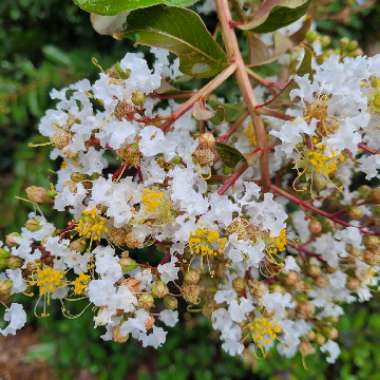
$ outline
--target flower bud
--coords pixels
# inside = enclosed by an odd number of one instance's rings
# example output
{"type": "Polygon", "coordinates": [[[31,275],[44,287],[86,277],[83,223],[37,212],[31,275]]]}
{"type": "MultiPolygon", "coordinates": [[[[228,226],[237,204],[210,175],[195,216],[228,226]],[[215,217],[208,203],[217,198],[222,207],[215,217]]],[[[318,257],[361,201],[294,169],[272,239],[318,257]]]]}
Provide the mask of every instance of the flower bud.
{"type": "Polygon", "coordinates": [[[368,235],[364,237],[364,243],[367,248],[372,249],[376,249],[380,247],[380,239],[378,236],[374,235],[368,235]]]}
{"type": "Polygon", "coordinates": [[[158,298],[163,298],[169,294],[169,290],[166,284],[160,280],[156,280],[152,287],[152,293],[153,297],[158,298]]]}
{"type": "Polygon", "coordinates": [[[11,247],[19,244],[21,239],[20,234],[17,232],[13,232],[7,235],[6,234],[5,240],[6,244],[11,247]]]}
{"type": "Polygon", "coordinates": [[[286,276],[285,281],[286,285],[290,286],[294,286],[300,279],[300,277],[298,273],[294,271],[290,271],[286,276]]]}
{"type": "Polygon", "coordinates": [[[352,42],[351,40],[347,46],[347,50],[350,51],[355,51],[358,47],[358,42],[356,40],[352,40],[352,42]]]}
{"type": "Polygon", "coordinates": [[[132,100],[133,104],[137,106],[141,106],[143,105],[145,100],[145,96],[143,92],[139,91],[134,91],[132,95],[132,100]]]}
{"type": "Polygon", "coordinates": [[[129,257],[121,257],[119,261],[119,263],[122,269],[123,273],[128,273],[136,269],[138,266],[137,262],[133,259],[129,257]]]}
{"type": "Polygon", "coordinates": [[[74,183],[78,183],[83,181],[89,178],[88,177],[86,174],[78,173],[80,172],[75,172],[71,174],[70,178],[74,183]]]}
{"type": "Polygon", "coordinates": [[[298,306],[298,310],[303,319],[307,319],[312,318],[315,312],[315,307],[312,303],[308,302],[303,302],[305,303],[300,303],[298,306]]]}
{"type": "Polygon", "coordinates": [[[380,187],[379,187],[372,189],[370,195],[370,199],[373,203],[378,204],[380,204],[380,187]]]}
{"type": "Polygon", "coordinates": [[[327,333],[327,337],[332,340],[336,340],[338,338],[339,334],[338,330],[335,328],[330,328],[327,333]]]}
{"type": "Polygon", "coordinates": [[[124,343],[128,340],[129,336],[128,334],[125,336],[122,335],[120,331],[120,326],[115,326],[113,327],[112,328],[112,340],[115,342],[120,343],[124,343]]]}
{"type": "Polygon", "coordinates": [[[8,260],[8,268],[11,269],[16,269],[21,268],[24,262],[21,258],[15,256],[11,256],[8,260]]]}
{"type": "Polygon", "coordinates": [[[8,268],[8,259],[4,258],[0,258],[0,272],[1,272],[8,268]]]}
{"type": "Polygon", "coordinates": [[[204,148],[213,149],[215,145],[216,140],[212,133],[204,133],[199,136],[199,143],[200,147],[204,148]]]}
{"type": "Polygon", "coordinates": [[[75,240],[74,240],[70,243],[69,248],[73,251],[82,253],[83,252],[84,252],[87,246],[87,243],[85,239],[77,239],[75,240]]]}
{"type": "Polygon", "coordinates": [[[313,347],[309,342],[304,341],[302,342],[301,342],[299,346],[299,350],[301,354],[303,357],[314,354],[315,353],[315,349],[313,347]]]}
{"type": "Polygon", "coordinates": [[[28,220],[27,221],[25,225],[26,229],[30,231],[30,232],[34,232],[40,230],[41,228],[41,226],[38,220],[33,218],[28,220]]]}
{"type": "Polygon", "coordinates": [[[319,266],[315,265],[311,265],[308,269],[308,272],[310,276],[315,278],[319,276],[320,276],[321,272],[321,268],[319,266]]]}
{"type": "Polygon", "coordinates": [[[28,199],[34,203],[40,204],[49,202],[52,200],[51,199],[48,194],[47,190],[42,187],[34,186],[30,186],[25,189],[25,191],[28,199]]]}
{"type": "Polygon", "coordinates": [[[322,231],[322,225],[318,220],[314,219],[312,219],[309,224],[308,226],[309,230],[312,235],[319,235],[322,231]]]}
{"type": "Polygon", "coordinates": [[[356,278],[349,278],[348,283],[347,281],[347,285],[348,289],[353,290],[357,290],[360,286],[361,285],[359,280],[356,278]]]}
{"type": "Polygon", "coordinates": [[[185,283],[189,284],[193,284],[193,285],[197,284],[200,280],[200,274],[198,271],[194,270],[189,270],[185,273],[184,278],[185,283]]]}
{"type": "Polygon", "coordinates": [[[319,277],[315,278],[315,282],[318,287],[322,288],[326,288],[328,285],[328,280],[323,276],[317,276],[319,277]]]}
{"type": "Polygon", "coordinates": [[[13,284],[11,280],[0,280],[0,302],[5,303],[8,301],[11,295],[11,292],[13,284]]]}
{"type": "Polygon", "coordinates": [[[326,339],[322,334],[318,333],[317,335],[316,333],[316,339],[315,339],[317,344],[319,345],[323,345],[326,341],[326,339]]]}
{"type": "Polygon", "coordinates": [[[138,296],[138,302],[141,307],[147,310],[151,309],[154,305],[154,300],[152,295],[148,293],[143,293],[138,296]]]}
{"type": "Polygon", "coordinates": [[[168,295],[163,298],[165,308],[169,309],[170,310],[174,310],[178,308],[178,301],[174,296],[168,295]]]}
{"type": "Polygon", "coordinates": [[[237,278],[233,280],[232,285],[236,292],[240,293],[244,291],[246,287],[246,283],[244,279],[242,278],[237,278]]]}
{"type": "Polygon", "coordinates": [[[360,198],[364,200],[366,200],[370,197],[372,190],[370,186],[366,185],[361,185],[357,190],[358,193],[360,198]]]}
{"type": "Polygon", "coordinates": [[[8,259],[10,257],[10,253],[7,249],[0,247],[0,259],[8,259]]]}
{"type": "Polygon", "coordinates": [[[307,32],[305,37],[307,42],[311,44],[316,41],[316,40],[318,36],[316,32],[314,31],[309,31],[307,32]]]}
{"type": "Polygon", "coordinates": [[[364,214],[361,208],[356,206],[351,206],[348,213],[350,217],[350,218],[355,220],[359,220],[363,218],[364,214]]]}

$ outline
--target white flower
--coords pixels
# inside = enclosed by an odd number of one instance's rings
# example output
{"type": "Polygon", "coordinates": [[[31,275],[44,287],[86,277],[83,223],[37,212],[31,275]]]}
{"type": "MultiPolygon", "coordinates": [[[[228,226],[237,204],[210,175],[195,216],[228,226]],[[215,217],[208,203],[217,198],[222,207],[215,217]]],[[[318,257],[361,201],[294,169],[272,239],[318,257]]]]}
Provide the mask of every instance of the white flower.
{"type": "Polygon", "coordinates": [[[10,335],[15,335],[16,331],[20,329],[25,325],[27,317],[22,305],[17,303],[12,303],[9,308],[6,309],[4,316],[4,320],[10,323],[3,329],[0,329],[0,334],[5,335],[3,336],[10,335]]]}
{"type": "Polygon", "coordinates": [[[177,257],[171,255],[171,259],[169,263],[163,264],[158,265],[157,269],[160,274],[160,276],[161,280],[165,283],[178,279],[178,277],[179,267],[175,266],[178,261],[177,257]]]}
{"type": "Polygon", "coordinates": [[[178,322],[178,311],[174,310],[162,310],[159,315],[159,319],[167,326],[170,327],[174,327],[178,322]]]}
{"type": "Polygon", "coordinates": [[[340,349],[337,343],[331,340],[328,340],[325,344],[321,346],[321,351],[328,354],[326,361],[329,363],[335,363],[335,362],[337,358],[340,354],[340,349]]]}

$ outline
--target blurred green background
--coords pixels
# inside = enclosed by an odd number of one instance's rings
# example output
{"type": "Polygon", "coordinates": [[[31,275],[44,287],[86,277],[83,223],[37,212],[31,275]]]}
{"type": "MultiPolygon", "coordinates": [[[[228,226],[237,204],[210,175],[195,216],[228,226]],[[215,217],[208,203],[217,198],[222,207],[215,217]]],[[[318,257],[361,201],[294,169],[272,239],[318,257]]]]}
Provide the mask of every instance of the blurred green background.
{"type": "MultiPolygon", "coordinates": [[[[23,345],[17,366],[30,367],[28,374],[18,372],[0,357],[0,378],[18,379],[63,379],[161,380],[300,379],[380,380],[380,297],[367,304],[348,307],[346,315],[340,322],[342,354],[336,365],[328,365],[320,355],[309,357],[303,362],[299,356],[289,361],[271,353],[264,359],[249,357],[242,361],[226,356],[221,350],[215,333],[211,331],[206,321],[200,317],[184,314],[182,323],[189,328],[175,328],[171,330],[166,345],[157,351],[143,348],[133,340],[124,344],[104,343],[99,338],[99,332],[94,329],[89,311],[77,320],[62,320],[58,312],[43,320],[34,320],[31,329],[27,329],[20,337],[0,340],[0,349],[7,351],[10,344],[23,345]],[[33,365],[42,361],[49,363],[43,367],[33,365]]],[[[67,0],[0,0],[0,7],[0,213],[0,228],[2,235],[19,229],[29,210],[28,205],[16,199],[29,184],[46,186],[48,182],[48,170],[55,168],[48,158],[49,148],[29,148],[28,143],[38,143],[37,127],[38,121],[50,104],[48,94],[53,87],[58,88],[84,77],[94,78],[98,70],[90,61],[94,56],[103,67],[109,66],[123,55],[130,46],[125,42],[98,35],[92,30],[88,16],[67,0]]],[[[331,36],[335,45],[343,35],[356,39],[368,54],[379,52],[380,1],[369,1],[363,6],[355,5],[353,1],[324,1],[314,1],[312,10],[320,19],[318,26],[320,31],[331,36]]]]}

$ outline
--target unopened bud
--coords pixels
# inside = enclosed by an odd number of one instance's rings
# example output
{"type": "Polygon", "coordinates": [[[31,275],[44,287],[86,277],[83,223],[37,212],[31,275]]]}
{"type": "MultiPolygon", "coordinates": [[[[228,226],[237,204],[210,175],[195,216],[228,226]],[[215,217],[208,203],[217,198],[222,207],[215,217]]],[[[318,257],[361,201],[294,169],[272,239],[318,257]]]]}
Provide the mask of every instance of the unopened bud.
{"type": "Polygon", "coordinates": [[[353,51],[357,49],[358,47],[358,42],[356,40],[352,40],[352,42],[351,40],[347,46],[347,50],[349,51],[353,51]]]}
{"type": "Polygon", "coordinates": [[[201,289],[200,286],[196,285],[185,285],[184,287],[183,285],[182,292],[183,298],[188,302],[192,304],[198,304],[200,301],[200,293],[201,289]]]}
{"type": "Polygon", "coordinates": [[[347,283],[347,285],[348,289],[353,290],[357,290],[360,286],[360,281],[356,278],[350,278],[347,283]]]}
{"type": "Polygon", "coordinates": [[[170,310],[176,310],[178,307],[178,301],[174,296],[168,295],[164,297],[164,304],[165,308],[169,309],[170,310]]]}
{"type": "Polygon", "coordinates": [[[112,329],[112,339],[114,342],[121,343],[125,343],[128,339],[129,338],[128,334],[124,336],[122,335],[120,330],[120,326],[114,326],[112,329]]]}
{"type": "Polygon", "coordinates": [[[148,293],[143,293],[138,296],[138,302],[141,307],[147,310],[151,309],[154,305],[154,300],[152,295],[148,293]]]}
{"type": "Polygon", "coordinates": [[[199,136],[199,145],[203,148],[208,148],[210,149],[214,148],[216,140],[212,133],[204,133],[199,136]]]}
{"type": "Polygon", "coordinates": [[[25,225],[26,229],[30,231],[30,232],[34,232],[40,230],[41,228],[41,226],[38,220],[33,218],[28,220],[27,221],[25,225]]]}
{"type": "Polygon", "coordinates": [[[159,280],[156,280],[152,287],[152,293],[153,297],[158,298],[163,298],[168,295],[169,291],[169,290],[166,284],[163,282],[159,280]]]}
{"type": "Polygon", "coordinates": [[[314,31],[308,31],[306,34],[305,38],[308,43],[312,43],[316,41],[317,37],[317,33],[314,31]]]}
{"type": "Polygon", "coordinates": [[[312,235],[319,235],[322,231],[322,226],[320,222],[318,220],[314,219],[312,220],[311,220],[308,226],[309,230],[312,235]]]}
{"type": "Polygon", "coordinates": [[[311,277],[316,277],[320,276],[321,272],[321,268],[319,266],[315,265],[311,265],[308,269],[308,272],[311,277]]]}
{"type": "Polygon", "coordinates": [[[74,183],[78,183],[83,181],[89,178],[88,177],[86,174],[78,173],[80,172],[75,172],[71,174],[70,178],[74,183]]]}
{"type": "Polygon", "coordinates": [[[121,257],[119,261],[119,263],[122,269],[123,273],[128,273],[136,269],[138,266],[137,262],[133,259],[129,257],[121,257]]]}
{"type": "Polygon", "coordinates": [[[184,278],[185,283],[189,284],[193,284],[193,285],[197,284],[200,280],[200,274],[198,271],[194,270],[189,270],[185,273],[184,278]]]}
{"type": "Polygon", "coordinates": [[[349,211],[348,215],[349,213],[350,218],[355,220],[359,220],[363,218],[364,214],[361,208],[356,206],[351,206],[353,207],[350,207],[349,211]]]}
{"type": "Polygon", "coordinates": [[[233,280],[232,285],[236,292],[240,293],[244,291],[246,287],[246,283],[244,279],[242,278],[237,278],[233,280]]]}
{"type": "Polygon", "coordinates": [[[137,106],[141,106],[143,105],[145,100],[145,96],[143,92],[139,91],[135,91],[132,95],[132,102],[137,106]]]}
{"type": "Polygon", "coordinates": [[[302,342],[301,342],[299,346],[299,350],[301,354],[303,357],[314,354],[315,353],[315,349],[313,347],[309,342],[304,341],[302,342]]]}
{"type": "Polygon", "coordinates": [[[300,278],[298,273],[294,271],[290,271],[286,276],[285,281],[286,285],[290,286],[294,286],[299,280],[300,278]]]}
{"type": "Polygon", "coordinates": [[[378,249],[380,246],[380,239],[378,236],[372,235],[368,235],[364,237],[364,243],[367,248],[372,249],[378,249]]]}
{"type": "Polygon", "coordinates": [[[380,204],[380,187],[379,187],[372,189],[370,195],[370,199],[373,203],[378,204],[380,204]]]}
{"type": "Polygon", "coordinates": [[[315,279],[315,281],[316,285],[321,288],[326,288],[328,285],[328,281],[324,276],[320,276],[315,279]]]}
{"type": "Polygon", "coordinates": [[[10,252],[7,249],[3,248],[0,247],[0,260],[3,259],[7,260],[10,256],[10,252]]]}
{"type": "Polygon", "coordinates": [[[24,262],[23,261],[21,258],[15,256],[11,256],[8,260],[8,268],[11,269],[16,269],[21,268],[24,262]]]}
{"type": "Polygon", "coordinates": [[[19,244],[21,240],[20,234],[16,232],[9,233],[11,234],[6,235],[5,242],[9,247],[15,246],[19,244]]]}
{"type": "Polygon", "coordinates": [[[69,248],[73,251],[82,253],[83,252],[84,252],[87,246],[87,243],[85,239],[77,239],[75,240],[74,240],[70,243],[69,248]]]}
{"type": "Polygon", "coordinates": [[[315,340],[318,345],[322,345],[326,342],[326,338],[321,334],[319,332],[316,336],[316,339],[315,340]]]}
{"type": "Polygon", "coordinates": [[[8,301],[11,295],[11,292],[13,284],[11,280],[0,280],[0,302],[5,303],[8,301]]]}
{"type": "Polygon", "coordinates": [[[42,187],[34,186],[30,186],[25,189],[25,190],[27,197],[31,202],[39,204],[46,203],[51,201],[51,199],[48,194],[47,190],[42,187]]]}
{"type": "Polygon", "coordinates": [[[366,185],[361,185],[357,190],[358,193],[360,198],[364,200],[366,200],[370,197],[372,190],[370,186],[366,185]]]}
{"type": "Polygon", "coordinates": [[[310,318],[314,315],[315,311],[315,307],[312,303],[308,302],[306,302],[298,305],[298,309],[301,315],[304,319],[308,319],[310,318]]]}

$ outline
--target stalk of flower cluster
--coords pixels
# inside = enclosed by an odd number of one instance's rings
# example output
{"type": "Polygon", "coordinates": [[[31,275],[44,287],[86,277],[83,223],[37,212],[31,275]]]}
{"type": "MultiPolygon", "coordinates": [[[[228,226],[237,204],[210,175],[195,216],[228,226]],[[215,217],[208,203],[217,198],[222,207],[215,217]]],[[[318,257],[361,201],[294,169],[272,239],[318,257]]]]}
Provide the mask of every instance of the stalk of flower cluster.
{"type": "Polygon", "coordinates": [[[184,103],[175,111],[171,115],[169,118],[161,127],[163,131],[167,132],[172,124],[174,122],[194,106],[195,103],[205,97],[211,93],[231,76],[235,71],[238,65],[234,62],[230,62],[232,63],[224,70],[209,82],[205,86],[195,93],[184,103]]]}
{"type": "Polygon", "coordinates": [[[228,0],[216,0],[217,12],[220,23],[223,38],[224,42],[230,62],[236,62],[237,67],[236,74],[237,81],[242,95],[252,119],[259,147],[261,148],[262,154],[260,159],[261,175],[261,179],[263,191],[268,191],[270,186],[269,163],[269,156],[267,146],[267,140],[266,131],[263,122],[256,109],[257,103],[251,83],[242,57],[233,25],[228,0]]]}

